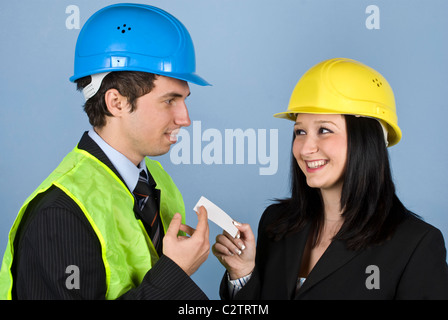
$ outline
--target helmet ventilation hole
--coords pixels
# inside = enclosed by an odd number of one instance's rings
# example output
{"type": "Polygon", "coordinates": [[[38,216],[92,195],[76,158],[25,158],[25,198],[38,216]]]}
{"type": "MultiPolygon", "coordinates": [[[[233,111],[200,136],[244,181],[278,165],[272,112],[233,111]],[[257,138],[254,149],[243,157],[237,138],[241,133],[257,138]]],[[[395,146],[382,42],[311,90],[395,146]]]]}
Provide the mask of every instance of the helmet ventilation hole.
{"type": "Polygon", "coordinates": [[[117,30],[121,31],[122,34],[123,32],[123,34],[127,32],[125,31],[131,31],[131,27],[127,27],[127,25],[125,24],[121,25],[123,26],[119,26],[118,25],[117,30]]]}
{"type": "Polygon", "coordinates": [[[372,79],[372,81],[375,85],[376,84],[377,87],[381,87],[382,86],[382,82],[376,78],[372,79]]]}

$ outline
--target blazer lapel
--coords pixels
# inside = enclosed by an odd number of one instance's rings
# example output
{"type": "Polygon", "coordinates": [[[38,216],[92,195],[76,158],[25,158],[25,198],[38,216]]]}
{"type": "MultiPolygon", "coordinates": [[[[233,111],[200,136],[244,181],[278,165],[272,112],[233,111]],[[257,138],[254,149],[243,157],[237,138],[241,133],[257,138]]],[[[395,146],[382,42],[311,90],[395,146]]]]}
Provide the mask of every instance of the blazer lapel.
{"type": "Polygon", "coordinates": [[[295,298],[300,298],[300,295],[307,291],[314,286],[337,270],[343,266],[360,253],[360,251],[348,250],[345,245],[345,243],[341,241],[335,240],[330,245],[316,264],[308,276],[306,280],[300,289],[299,289],[295,298]]]}
{"type": "Polygon", "coordinates": [[[285,238],[286,243],[285,270],[285,278],[288,296],[289,299],[292,299],[295,295],[297,284],[298,277],[303,256],[304,252],[310,229],[310,224],[307,224],[304,229],[296,233],[285,238]]]}

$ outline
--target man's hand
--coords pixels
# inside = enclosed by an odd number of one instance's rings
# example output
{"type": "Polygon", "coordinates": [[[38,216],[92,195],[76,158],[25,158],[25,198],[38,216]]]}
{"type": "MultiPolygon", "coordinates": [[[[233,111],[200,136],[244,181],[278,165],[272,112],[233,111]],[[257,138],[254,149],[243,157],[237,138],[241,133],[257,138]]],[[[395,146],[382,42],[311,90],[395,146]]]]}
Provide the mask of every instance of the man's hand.
{"type": "Polygon", "coordinates": [[[210,250],[209,235],[209,229],[207,213],[206,209],[201,206],[198,213],[198,222],[196,230],[188,226],[181,223],[181,216],[178,212],[174,215],[163,240],[163,254],[170,258],[172,260],[190,276],[194,273],[207,258],[210,250]],[[183,231],[191,236],[178,236],[179,230],[183,231]]]}

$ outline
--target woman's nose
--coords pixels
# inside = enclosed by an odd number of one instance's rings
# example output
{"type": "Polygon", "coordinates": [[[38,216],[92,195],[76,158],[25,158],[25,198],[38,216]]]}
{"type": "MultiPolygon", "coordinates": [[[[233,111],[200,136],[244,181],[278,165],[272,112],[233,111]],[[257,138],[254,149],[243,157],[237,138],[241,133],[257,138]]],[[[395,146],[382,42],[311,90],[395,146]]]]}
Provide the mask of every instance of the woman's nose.
{"type": "Polygon", "coordinates": [[[302,148],[301,149],[300,153],[304,156],[316,153],[319,149],[318,144],[315,138],[311,136],[306,136],[303,140],[302,148]]]}

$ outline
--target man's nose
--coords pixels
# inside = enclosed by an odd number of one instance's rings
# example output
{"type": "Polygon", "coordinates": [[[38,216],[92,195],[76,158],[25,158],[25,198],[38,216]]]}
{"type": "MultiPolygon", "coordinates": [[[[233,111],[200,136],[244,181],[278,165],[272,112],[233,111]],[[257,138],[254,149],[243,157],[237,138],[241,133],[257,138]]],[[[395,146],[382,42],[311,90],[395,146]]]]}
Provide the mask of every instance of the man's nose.
{"type": "Polygon", "coordinates": [[[191,123],[187,106],[186,106],[185,102],[182,102],[182,103],[176,111],[174,120],[176,125],[183,126],[181,127],[186,127],[190,125],[191,123]]]}

